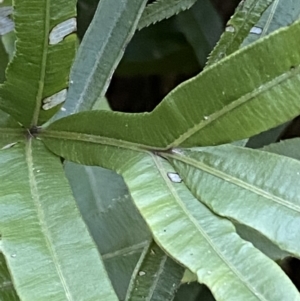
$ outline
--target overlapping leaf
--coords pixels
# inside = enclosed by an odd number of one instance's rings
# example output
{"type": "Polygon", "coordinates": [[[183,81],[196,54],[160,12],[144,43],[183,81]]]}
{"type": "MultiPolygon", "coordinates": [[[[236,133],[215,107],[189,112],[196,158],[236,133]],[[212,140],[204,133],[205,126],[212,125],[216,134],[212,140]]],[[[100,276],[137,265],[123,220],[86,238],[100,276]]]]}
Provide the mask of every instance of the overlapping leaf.
{"type": "Polygon", "coordinates": [[[18,294],[21,300],[39,301],[44,300],[118,300],[108,279],[98,252],[77,209],[63,172],[59,159],[47,151],[41,142],[34,140],[29,140],[26,144],[20,143],[12,148],[0,152],[1,171],[0,176],[0,227],[1,241],[0,250],[4,254],[18,294]]]}
{"type": "Polygon", "coordinates": [[[159,21],[169,18],[174,15],[177,14],[182,11],[190,8],[197,0],[157,0],[147,6],[143,13],[138,25],[138,28],[141,29],[159,21]]]}
{"type": "Polygon", "coordinates": [[[43,137],[61,138],[69,140],[87,139],[92,142],[123,147],[138,147],[157,149],[167,149],[177,146],[213,145],[242,139],[266,130],[290,119],[299,114],[300,110],[300,102],[298,96],[300,92],[299,79],[300,52],[295,51],[298,45],[297,37],[300,31],[300,21],[263,39],[215,64],[196,77],[184,83],[171,92],[164,100],[152,113],[140,114],[125,114],[109,112],[86,112],[68,117],[54,123],[43,133],[43,137]]]}
{"type": "Polygon", "coordinates": [[[90,25],[84,37],[79,49],[70,77],[70,87],[65,104],[62,111],[55,117],[55,119],[82,111],[92,109],[93,105],[99,97],[103,97],[107,89],[113,73],[121,59],[126,47],[130,40],[136,28],[139,19],[146,4],[147,0],[101,0],[99,4],[93,20],[90,25]]]}
{"type": "Polygon", "coordinates": [[[138,301],[142,300],[155,301],[173,301],[175,293],[181,281],[184,272],[184,268],[180,266],[170,258],[160,249],[158,245],[153,242],[144,248],[145,249],[135,269],[126,298],[126,301],[138,301]]]}
{"type": "Polygon", "coordinates": [[[256,30],[252,31],[249,35],[244,41],[242,45],[243,46],[247,45],[260,38],[265,36],[278,29],[284,26],[287,26],[300,19],[300,5],[299,1],[295,0],[274,0],[268,8],[263,14],[255,26],[256,30]]]}
{"type": "Polygon", "coordinates": [[[68,162],[65,165],[65,171],[69,181],[79,209],[99,250],[102,255],[106,269],[117,294],[120,300],[124,300],[131,277],[133,271],[140,257],[143,250],[148,244],[151,238],[147,226],[137,211],[131,199],[127,188],[122,178],[112,171],[94,166],[85,166],[68,162]]]}
{"type": "Polygon", "coordinates": [[[62,5],[60,0],[32,1],[30,4],[22,0],[16,0],[14,4],[14,8],[17,12],[14,16],[16,34],[17,38],[16,51],[14,58],[8,69],[7,76],[7,80],[4,85],[0,87],[0,108],[11,115],[26,127],[30,127],[44,122],[56,112],[58,107],[57,105],[53,107],[46,106],[47,110],[42,109],[47,98],[53,96],[56,101],[63,101],[63,95],[68,85],[69,70],[75,53],[76,39],[76,35],[65,36],[75,30],[75,0],[68,0],[62,5]],[[65,24],[64,28],[60,27],[65,24]]]}
{"type": "Polygon", "coordinates": [[[267,237],[281,248],[295,255],[300,257],[300,190],[297,179],[300,179],[300,163],[295,160],[265,152],[237,147],[228,145],[211,148],[205,148],[198,150],[182,150],[176,155],[167,155],[195,196],[219,215],[228,217],[240,223],[250,226],[267,237]]]}
{"type": "MultiPolygon", "coordinates": [[[[232,17],[228,22],[225,31],[222,35],[219,42],[210,55],[207,64],[208,66],[231,54],[239,49],[241,45],[244,40],[248,35],[251,29],[257,22],[264,11],[274,0],[247,0],[241,2],[237,8],[235,13],[232,17]]],[[[260,30],[259,26],[252,29],[255,31],[260,30]]]]}
{"type": "MultiPolygon", "coordinates": [[[[95,164],[102,165],[114,163],[115,167],[123,176],[137,207],[147,223],[157,243],[173,258],[188,268],[197,275],[199,281],[209,286],[217,299],[230,301],[244,300],[281,300],[287,298],[293,300],[299,300],[298,292],[275,264],[251,245],[241,240],[235,232],[233,225],[228,221],[216,216],[192,196],[183,183],[172,183],[170,173],[174,173],[172,167],[163,160],[156,156],[149,153],[124,151],[121,158],[112,153],[111,148],[107,147],[101,151],[101,157],[99,153],[100,147],[92,143],[79,143],[72,144],[61,142],[59,152],[65,154],[67,158],[85,164],[95,164]],[[71,147],[74,151],[70,153],[67,147],[71,147]]],[[[53,145],[50,138],[47,142],[48,146],[53,145]]],[[[54,143],[56,152],[58,144],[54,143]]]]}
{"type": "Polygon", "coordinates": [[[9,272],[6,265],[4,256],[0,253],[0,300],[3,301],[19,301],[19,299],[13,286],[9,272]]]}

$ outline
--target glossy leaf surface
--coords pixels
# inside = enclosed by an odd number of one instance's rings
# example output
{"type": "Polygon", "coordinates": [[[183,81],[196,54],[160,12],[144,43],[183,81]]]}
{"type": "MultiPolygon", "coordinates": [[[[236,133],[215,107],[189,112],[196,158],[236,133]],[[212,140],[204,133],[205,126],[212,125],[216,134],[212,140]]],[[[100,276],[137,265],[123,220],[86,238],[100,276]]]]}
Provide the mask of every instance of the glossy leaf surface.
{"type": "Polygon", "coordinates": [[[41,142],[34,140],[29,140],[26,144],[20,143],[12,148],[0,152],[1,171],[0,176],[0,232],[2,237],[0,248],[5,257],[20,299],[25,301],[56,300],[118,300],[107,277],[99,254],[78,211],[62,169],[60,160],[47,151],[41,142]]]}
{"type": "Polygon", "coordinates": [[[167,156],[183,178],[186,184],[197,198],[219,215],[227,217],[253,228],[267,237],[281,248],[297,256],[300,256],[300,231],[298,231],[300,224],[300,188],[297,183],[300,176],[300,163],[292,159],[261,151],[237,147],[230,144],[218,147],[195,150],[180,150],[178,154],[167,156]]]}

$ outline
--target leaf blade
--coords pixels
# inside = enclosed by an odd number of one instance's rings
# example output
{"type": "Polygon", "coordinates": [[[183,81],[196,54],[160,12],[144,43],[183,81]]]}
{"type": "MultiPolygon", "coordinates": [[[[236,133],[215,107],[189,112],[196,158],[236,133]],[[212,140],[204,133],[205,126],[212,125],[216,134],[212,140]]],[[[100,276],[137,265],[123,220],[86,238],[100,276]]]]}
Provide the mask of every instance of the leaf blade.
{"type": "Polygon", "coordinates": [[[47,151],[41,143],[34,141],[31,145],[29,141],[26,146],[18,145],[9,150],[1,151],[1,167],[9,166],[9,170],[1,169],[0,222],[0,231],[2,235],[1,249],[6,258],[16,289],[21,299],[30,300],[52,300],[56,298],[63,300],[74,300],[78,298],[94,300],[101,298],[108,300],[117,300],[108,280],[100,258],[84,224],[74,204],[71,193],[65,180],[59,160],[47,151]],[[14,183],[18,178],[18,188],[14,183]],[[103,282],[100,286],[99,279],[103,282]]]}

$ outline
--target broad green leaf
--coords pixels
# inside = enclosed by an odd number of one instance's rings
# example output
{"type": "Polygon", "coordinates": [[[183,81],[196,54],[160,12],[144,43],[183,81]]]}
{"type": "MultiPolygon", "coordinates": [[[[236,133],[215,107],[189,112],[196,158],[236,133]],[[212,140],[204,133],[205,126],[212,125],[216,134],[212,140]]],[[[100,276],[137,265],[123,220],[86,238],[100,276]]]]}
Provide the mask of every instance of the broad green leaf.
{"type": "Polygon", "coordinates": [[[57,110],[60,102],[64,100],[64,96],[67,87],[70,67],[75,53],[76,39],[76,35],[71,33],[76,29],[75,6],[77,1],[73,0],[64,1],[63,6],[61,1],[57,0],[37,1],[31,0],[27,1],[19,0],[14,0],[14,17],[17,42],[15,55],[7,71],[7,81],[0,88],[0,108],[11,115],[26,127],[34,126],[41,124],[54,114],[57,110]],[[28,23],[28,15],[32,21],[28,23]]]}
{"type": "Polygon", "coordinates": [[[70,85],[66,101],[62,110],[55,118],[60,118],[64,116],[86,110],[90,110],[97,99],[104,96],[107,89],[113,73],[121,59],[127,45],[135,31],[138,21],[146,4],[146,0],[101,0],[98,5],[95,15],[85,35],[79,48],[77,56],[71,71],[70,80],[70,85]]]}
{"type": "Polygon", "coordinates": [[[161,21],[161,20],[169,18],[176,14],[177,14],[182,11],[189,9],[197,0],[157,0],[147,6],[144,11],[138,25],[138,29],[141,29],[150,25],[151,24],[161,21]]]}
{"type": "Polygon", "coordinates": [[[189,10],[179,14],[176,19],[176,23],[179,29],[185,36],[187,40],[193,48],[198,60],[200,66],[204,66],[206,62],[208,55],[218,41],[223,30],[223,25],[221,19],[213,5],[210,0],[204,0],[200,1],[197,1],[193,7],[189,10]]]}
{"type": "Polygon", "coordinates": [[[133,271],[138,261],[142,251],[148,243],[150,239],[150,235],[147,226],[137,211],[129,195],[128,189],[121,177],[112,171],[93,166],[87,166],[66,162],[65,167],[65,171],[71,186],[77,205],[102,256],[109,276],[116,292],[120,300],[124,300],[130,279],[133,271]]]}
{"type": "Polygon", "coordinates": [[[0,253],[0,300],[3,301],[19,301],[19,299],[13,286],[9,272],[6,265],[4,256],[0,253]]]}
{"type": "Polygon", "coordinates": [[[157,243],[170,255],[177,261],[197,274],[198,281],[207,285],[212,291],[217,300],[241,300],[245,301],[250,300],[300,300],[299,293],[286,276],[275,263],[256,249],[250,244],[243,241],[236,233],[232,223],[215,215],[205,206],[195,199],[183,183],[179,183],[178,178],[169,164],[164,160],[151,154],[142,154],[125,163],[122,174],[129,189],[136,205],[149,226],[157,243]]]}
{"type": "Polygon", "coordinates": [[[158,245],[153,242],[145,248],[145,249],[135,269],[126,298],[126,301],[138,301],[143,300],[154,301],[173,301],[175,293],[179,285],[184,272],[184,268],[180,266],[170,258],[160,249],[158,245]]]}
{"type": "Polygon", "coordinates": [[[230,142],[248,137],[273,127],[289,120],[300,113],[300,103],[298,95],[300,92],[299,77],[300,52],[296,51],[298,44],[296,37],[300,34],[300,21],[271,35],[239,51],[208,68],[199,75],[191,79],[174,89],[153,112],[141,114],[130,114],[98,111],[79,113],[53,123],[43,133],[43,137],[47,137],[79,140],[85,136],[88,140],[98,143],[123,147],[130,147],[154,149],[169,149],[176,146],[215,145],[230,142]]]}
{"type": "Polygon", "coordinates": [[[249,35],[244,41],[242,45],[243,46],[253,42],[260,38],[265,36],[278,29],[284,26],[288,26],[300,18],[300,2],[297,0],[275,0],[271,2],[273,2],[263,14],[260,19],[255,26],[256,30],[252,31],[249,35]]]}
{"type": "Polygon", "coordinates": [[[24,144],[19,143],[12,148],[0,151],[0,232],[2,237],[0,247],[6,259],[17,292],[21,300],[39,301],[56,300],[118,300],[108,279],[99,254],[77,209],[66,179],[59,159],[49,152],[40,141],[31,139],[24,144]]]}
{"type": "Polygon", "coordinates": [[[266,9],[274,0],[246,0],[241,2],[237,8],[235,13],[228,22],[226,26],[225,31],[221,37],[219,42],[210,55],[207,64],[208,66],[213,64],[217,62],[221,59],[231,54],[239,49],[244,39],[248,36],[249,32],[254,31],[260,30],[260,27],[253,27],[257,22],[260,18],[262,14],[266,9]]]}
{"type": "Polygon", "coordinates": [[[300,160],[300,138],[295,138],[287,140],[286,140],[266,146],[263,148],[261,150],[281,155],[296,159],[296,160],[300,160]]]}
{"type": "Polygon", "coordinates": [[[202,202],[219,215],[228,217],[233,220],[251,227],[268,238],[282,249],[295,255],[300,256],[300,210],[300,188],[298,184],[300,177],[300,162],[289,158],[266,152],[228,145],[216,147],[210,147],[197,150],[180,150],[172,155],[166,155],[170,160],[193,194],[202,202]]]}
{"type": "MultiPolygon", "coordinates": [[[[107,147],[99,153],[102,148],[92,143],[86,144],[77,141],[77,145],[72,145],[73,153],[68,152],[67,143],[61,143],[59,153],[67,153],[67,158],[85,164],[110,164],[109,161],[114,161],[115,167],[122,175],[128,187],[132,197],[138,209],[147,223],[158,245],[176,261],[180,263],[197,275],[198,281],[205,284],[211,289],[217,300],[235,301],[262,300],[278,301],[287,300],[300,300],[299,294],[295,288],[277,265],[250,244],[245,242],[237,235],[231,222],[215,215],[196,199],[192,195],[182,182],[178,184],[177,177],[170,174],[174,172],[173,168],[164,160],[153,154],[145,152],[135,152],[135,156],[129,156],[130,151],[124,151],[122,157],[112,154],[111,148],[107,147]],[[172,178],[177,183],[172,183],[172,178]]],[[[51,146],[51,140],[47,140],[47,145],[51,146]]]]}

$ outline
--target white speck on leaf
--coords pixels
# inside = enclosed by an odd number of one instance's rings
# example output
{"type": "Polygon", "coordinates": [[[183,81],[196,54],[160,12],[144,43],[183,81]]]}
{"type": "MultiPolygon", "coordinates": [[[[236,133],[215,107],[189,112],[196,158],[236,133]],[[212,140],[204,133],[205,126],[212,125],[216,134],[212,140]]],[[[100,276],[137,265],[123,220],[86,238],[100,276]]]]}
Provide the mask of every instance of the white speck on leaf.
{"type": "Polygon", "coordinates": [[[56,93],[53,95],[44,99],[43,101],[43,105],[42,107],[44,110],[48,110],[64,102],[66,98],[67,90],[68,89],[64,89],[57,93],[56,93]]]}
{"type": "Polygon", "coordinates": [[[9,149],[10,148],[14,146],[17,142],[12,143],[8,144],[1,148],[1,150],[9,149]]]}
{"type": "Polygon", "coordinates": [[[231,25],[227,25],[229,26],[226,26],[225,31],[227,32],[231,32],[231,33],[235,32],[235,28],[231,25]]]}
{"type": "Polygon", "coordinates": [[[260,35],[262,32],[262,28],[255,26],[251,28],[250,33],[260,35]]]}
{"type": "Polygon", "coordinates": [[[172,182],[177,183],[181,183],[182,181],[182,180],[178,174],[176,173],[171,172],[167,173],[168,177],[172,182]]]}
{"type": "Polygon", "coordinates": [[[144,271],[140,271],[139,274],[139,276],[144,276],[146,273],[144,271]]]}
{"type": "Polygon", "coordinates": [[[77,27],[77,23],[76,18],[74,18],[74,17],[60,23],[53,28],[50,33],[49,38],[49,44],[52,45],[58,44],[60,42],[68,35],[76,31],[77,27]]]}

